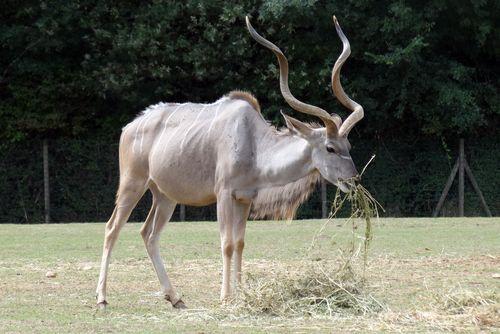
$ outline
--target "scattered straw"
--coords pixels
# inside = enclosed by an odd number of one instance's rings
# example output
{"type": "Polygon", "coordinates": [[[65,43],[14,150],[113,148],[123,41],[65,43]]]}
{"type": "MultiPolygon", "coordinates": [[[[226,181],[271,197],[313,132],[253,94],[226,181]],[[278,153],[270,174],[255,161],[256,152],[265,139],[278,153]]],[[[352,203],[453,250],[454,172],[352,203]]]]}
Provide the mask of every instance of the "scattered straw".
{"type": "MultiPolygon", "coordinates": [[[[469,323],[484,329],[500,328],[500,296],[496,290],[465,289],[459,286],[442,293],[438,293],[433,296],[434,300],[431,306],[437,313],[444,313],[443,318],[450,318],[454,320],[454,326],[457,327],[460,319],[463,324],[460,326],[465,327],[469,323]]],[[[441,323],[445,322],[442,319],[441,323]]]]}
{"type": "Polygon", "coordinates": [[[247,274],[244,286],[239,291],[235,298],[229,304],[225,306],[224,311],[236,315],[263,315],[284,317],[295,316],[309,316],[313,317],[332,316],[336,314],[364,314],[376,312],[384,308],[382,304],[373,296],[364,292],[362,284],[355,274],[351,267],[350,261],[345,262],[339,261],[302,261],[293,266],[283,267],[269,267],[265,274],[247,274]]]}
{"type": "Polygon", "coordinates": [[[475,308],[500,304],[500,297],[496,291],[467,290],[460,287],[459,288],[455,288],[445,293],[435,295],[435,308],[445,311],[451,314],[461,314],[466,313],[475,308]]]}

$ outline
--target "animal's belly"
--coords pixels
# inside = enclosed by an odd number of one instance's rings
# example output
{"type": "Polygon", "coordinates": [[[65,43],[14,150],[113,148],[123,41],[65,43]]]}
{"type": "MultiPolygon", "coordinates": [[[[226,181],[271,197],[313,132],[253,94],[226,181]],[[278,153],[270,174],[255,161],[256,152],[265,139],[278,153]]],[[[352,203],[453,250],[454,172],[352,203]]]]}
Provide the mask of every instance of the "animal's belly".
{"type": "Polygon", "coordinates": [[[216,198],[214,190],[214,171],[210,170],[209,166],[194,157],[189,159],[186,157],[178,156],[171,154],[168,159],[154,159],[150,160],[150,178],[166,196],[175,201],[182,204],[197,206],[202,206],[211,204],[215,202],[216,198]]]}

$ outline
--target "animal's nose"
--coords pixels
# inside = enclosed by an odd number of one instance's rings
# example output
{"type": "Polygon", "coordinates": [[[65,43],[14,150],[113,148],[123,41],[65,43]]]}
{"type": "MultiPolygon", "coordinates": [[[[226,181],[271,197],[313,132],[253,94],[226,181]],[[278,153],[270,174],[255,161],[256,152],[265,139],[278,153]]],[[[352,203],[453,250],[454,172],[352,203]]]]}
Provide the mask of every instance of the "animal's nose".
{"type": "Polygon", "coordinates": [[[353,164],[353,168],[351,172],[351,176],[347,179],[349,180],[358,181],[361,179],[361,175],[360,174],[357,170],[355,166],[353,164]]]}
{"type": "Polygon", "coordinates": [[[359,179],[360,177],[357,173],[355,176],[344,179],[340,178],[338,179],[340,183],[341,183],[348,187],[347,188],[351,189],[356,188],[357,182],[359,182],[359,179]]]}
{"type": "Polygon", "coordinates": [[[355,163],[352,164],[353,178],[358,179],[360,179],[361,176],[358,171],[355,165],[353,164],[355,163]]]}

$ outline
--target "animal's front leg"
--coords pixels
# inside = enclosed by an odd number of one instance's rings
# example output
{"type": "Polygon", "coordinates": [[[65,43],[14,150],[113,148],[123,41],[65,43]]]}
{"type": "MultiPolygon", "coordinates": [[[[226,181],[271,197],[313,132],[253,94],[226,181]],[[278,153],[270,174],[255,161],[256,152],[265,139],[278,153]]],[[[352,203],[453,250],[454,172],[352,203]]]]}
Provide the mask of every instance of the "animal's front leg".
{"type": "Polygon", "coordinates": [[[241,284],[242,262],[242,256],[245,242],[244,241],[245,231],[246,225],[246,221],[248,214],[248,209],[242,220],[236,222],[233,227],[234,249],[234,272],[233,281],[236,287],[241,284]]]}
{"type": "Polygon", "coordinates": [[[241,261],[242,243],[244,234],[244,228],[246,220],[248,216],[249,208],[249,204],[242,203],[234,199],[230,192],[225,190],[220,192],[217,199],[217,212],[220,229],[221,247],[223,265],[221,294],[220,297],[222,301],[230,297],[231,293],[230,281],[231,273],[231,261],[237,245],[241,251],[238,252],[237,259],[239,264],[234,263],[239,267],[235,269],[241,273],[241,261]],[[237,226],[243,226],[243,234],[234,232],[242,230],[237,228],[237,226]]]}
{"type": "Polygon", "coordinates": [[[222,276],[222,284],[220,298],[222,302],[230,296],[230,281],[231,261],[234,248],[232,234],[233,211],[232,206],[232,197],[228,191],[223,191],[218,195],[217,206],[217,213],[220,230],[221,248],[223,265],[222,276]]]}
{"type": "Polygon", "coordinates": [[[233,250],[233,246],[232,241],[227,239],[223,236],[221,236],[221,243],[223,263],[222,282],[221,292],[220,296],[220,300],[223,301],[229,298],[231,294],[230,280],[231,272],[231,263],[233,250]]]}

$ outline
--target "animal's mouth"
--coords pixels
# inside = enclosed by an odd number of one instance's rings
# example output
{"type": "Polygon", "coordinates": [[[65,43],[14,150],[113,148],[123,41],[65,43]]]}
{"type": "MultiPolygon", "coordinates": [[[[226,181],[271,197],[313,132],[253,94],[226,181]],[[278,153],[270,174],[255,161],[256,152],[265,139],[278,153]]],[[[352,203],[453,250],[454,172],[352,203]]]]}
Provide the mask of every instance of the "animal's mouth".
{"type": "Polygon", "coordinates": [[[339,180],[337,183],[338,188],[342,191],[342,192],[347,193],[349,192],[349,188],[344,182],[339,180]]]}
{"type": "Polygon", "coordinates": [[[360,178],[358,177],[360,176],[356,176],[346,179],[341,179],[339,178],[337,182],[337,186],[339,187],[342,192],[347,193],[349,192],[356,187],[356,182],[358,182],[360,178]]]}

